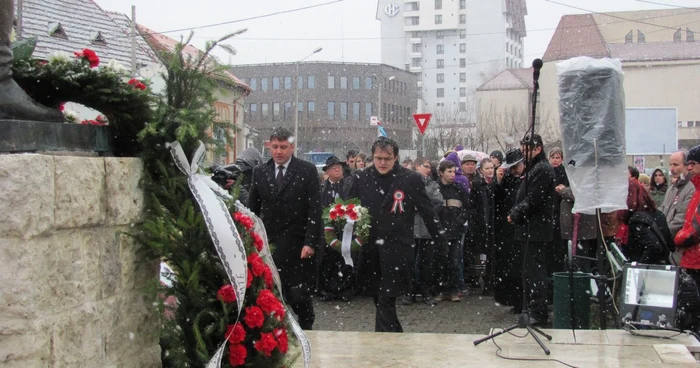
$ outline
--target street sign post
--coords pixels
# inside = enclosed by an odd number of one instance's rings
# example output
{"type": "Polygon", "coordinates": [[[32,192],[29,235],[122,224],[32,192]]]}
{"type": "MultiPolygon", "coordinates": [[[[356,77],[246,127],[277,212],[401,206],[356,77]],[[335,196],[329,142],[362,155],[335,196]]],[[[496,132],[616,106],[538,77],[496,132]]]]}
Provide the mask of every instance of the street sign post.
{"type": "Polygon", "coordinates": [[[421,155],[426,158],[425,150],[425,146],[424,142],[425,136],[424,134],[427,128],[432,115],[433,114],[414,114],[413,116],[416,124],[421,134],[421,155]]]}
{"type": "Polygon", "coordinates": [[[379,121],[377,116],[371,116],[370,121],[370,125],[373,126],[378,126],[378,121],[379,121]]]}

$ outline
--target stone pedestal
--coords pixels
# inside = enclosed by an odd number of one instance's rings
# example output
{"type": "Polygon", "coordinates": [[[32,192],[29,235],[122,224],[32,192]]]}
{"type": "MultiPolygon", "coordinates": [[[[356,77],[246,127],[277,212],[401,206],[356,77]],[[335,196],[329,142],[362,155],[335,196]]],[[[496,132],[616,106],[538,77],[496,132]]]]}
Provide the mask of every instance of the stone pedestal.
{"type": "Polygon", "coordinates": [[[142,218],[144,197],[139,184],[143,169],[140,159],[60,156],[33,154],[4,154],[0,159],[0,367],[161,367],[158,339],[159,321],[155,307],[156,297],[148,288],[158,280],[158,265],[141,263],[136,255],[137,247],[127,233],[136,230],[142,218]]]}

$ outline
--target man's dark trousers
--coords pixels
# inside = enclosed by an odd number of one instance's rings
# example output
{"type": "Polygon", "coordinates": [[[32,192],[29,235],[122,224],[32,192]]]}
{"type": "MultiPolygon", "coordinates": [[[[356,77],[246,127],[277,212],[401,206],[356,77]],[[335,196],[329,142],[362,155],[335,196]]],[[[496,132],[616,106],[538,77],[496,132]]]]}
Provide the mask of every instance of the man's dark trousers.
{"type": "Polygon", "coordinates": [[[523,243],[523,249],[528,253],[524,254],[525,260],[525,264],[524,277],[526,285],[525,293],[527,298],[529,311],[531,316],[541,321],[547,321],[547,302],[548,284],[546,262],[546,251],[548,248],[548,243],[544,242],[534,242],[530,241],[526,248],[526,244],[523,243]]]}
{"type": "Polygon", "coordinates": [[[374,297],[374,301],[376,308],[375,332],[404,332],[398,318],[396,310],[396,302],[397,298],[380,294],[374,297]]]}

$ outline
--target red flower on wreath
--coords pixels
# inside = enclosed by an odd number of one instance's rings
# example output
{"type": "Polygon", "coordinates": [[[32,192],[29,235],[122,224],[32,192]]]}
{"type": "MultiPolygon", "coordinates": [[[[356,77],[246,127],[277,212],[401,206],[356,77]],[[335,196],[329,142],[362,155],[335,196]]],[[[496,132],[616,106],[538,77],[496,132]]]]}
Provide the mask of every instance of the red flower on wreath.
{"type": "Polygon", "coordinates": [[[240,344],[231,344],[229,347],[229,364],[232,366],[240,366],[245,364],[245,360],[247,356],[247,351],[246,347],[240,344]]]}
{"type": "Polygon", "coordinates": [[[75,56],[86,60],[89,62],[90,68],[94,68],[98,66],[99,66],[100,60],[96,53],[93,50],[85,48],[82,52],[74,52],[75,56]]]}
{"type": "Polygon", "coordinates": [[[268,315],[274,314],[274,315],[278,320],[282,320],[286,314],[285,309],[283,305],[271,291],[266,289],[261,291],[260,292],[256,300],[256,304],[268,315]]]}
{"type": "Polygon", "coordinates": [[[64,111],[65,109],[65,103],[61,103],[59,106],[59,110],[61,111],[64,111]]]}
{"type": "Polygon", "coordinates": [[[277,340],[278,344],[279,351],[282,353],[287,353],[288,349],[288,338],[286,329],[282,328],[276,328],[273,332],[274,335],[277,340]]]}
{"type": "Polygon", "coordinates": [[[252,275],[251,271],[249,267],[247,270],[247,278],[246,287],[249,288],[250,288],[251,285],[254,277],[253,278],[253,273],[252,275]]]}
{"type": "Polygon", "coordinates": [[[272,273],[269,267],[266,267],[265,271],[263,274],[263,278],[265,282],[265,284],[268,289],[272,289],[274,285],[273,276],[272,278],[272,273]]]}
{"type": "Polygon", "coordinates": [[[228,284],[223,286],[222,286],[217,293],[217,299],[218,299],[226,303],[232,303],[236,301],[236,294],[232,286],[233,285],[228,284]]]}
{"type": "Polygon", "coordinates": [[[268,267],[257,253],[251,253],[248,257],[248,262],[252,271],[253,275],[257,277],[263,276],[263,275],[268,267]]]}
{"type": "Polygon", "coordinates": [[[337,218],[341,218],[345,216],[345,212],[342,207],[344,205],[340,204],[336,204],[334,208],[331,209],[329,213],[331,220],[336,220],[337,218]]]}
{"type": "Polygon", "coordinates": [[[261,337],[259,341],[255,342],[254,346],[256,350],[257,350],[265,356],[269,357],[274,349],[277,348],[278,343],[272,333],[261,333],[261,337]]]}
{"type": "Polygon", "coordinates": [[[240,212],[235,212],[233,217],[235,221],[242,225],[247,231],[251,231],[252,227],[253,228],[254,224],[253,220],[248,216],[240,212]]]}
{"type": "Polygon", "coordinates": [[[253,243],[258,252],[262,251],[262,250],[264,246],[264,242],[262,238],[258,233],[254,232],[251,231],[250,234],[253,241],[253,243]]]}
{"type": "Polygon", "coordinates": [[[245,314],[244,321],[246,325],[250,328],[259,328],[263,326],[264,320],[264,314],[261,308],[256,306],[252,306],[245,309],[245,314]]]}
{"type": "Polygon", "coordinates": [[[147,88],[147,86],[145,84],[138,80],[134,78],[131,78],[127,83],[127,84],[132,86],[137,89],[144,90],[148,89],[147,88]]]}
{"type": "Polygon", "coordinates": [[[355,205],[353,204],[349,204],[346,208],[345,214],[350,220],[355,221],[358,219],[357,213],[354,210],[355,205]]]}
{"type": "Polygon", "coordinates": [[[237,323],[233,325],[229,325],[227,328],[226,335],[228,338],[229,343],[233,344],[237,344],[242,343],[245,339],[246,333],[244,328],[239,321],[237,323]]]}

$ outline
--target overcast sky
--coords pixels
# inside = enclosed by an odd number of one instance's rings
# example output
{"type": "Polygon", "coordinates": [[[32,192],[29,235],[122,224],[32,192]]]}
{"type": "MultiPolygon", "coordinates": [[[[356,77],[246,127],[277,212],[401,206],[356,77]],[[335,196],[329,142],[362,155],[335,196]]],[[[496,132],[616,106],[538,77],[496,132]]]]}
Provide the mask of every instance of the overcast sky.
{"type": "MultiPolygon", "coordinates": [[[[201,48],[208,39],[219,37],[229,32],[244,28],[249,29],[246,33],[233,39],[230,43],[239,53],[230,60],[232,64],[276,62],[293,62],[305,57],[318,47],[323,47],[323,51],[308,60],[367,62],[380,62],[380,26],[375,17],[377,0],[346,0],[332,4],[296,12],[220,26],[195,29],[194,45],[201,48]]],[[[131,5],[135,5],[137,22],[159,32],[225,22],[247,18],[330,2],[331,0],[171,0],[165,2],[150,0],[95,0],[103,9],[131,14],[131,5]]],[[[543,0],[527,0],[528,14],[526,21],[528,35],[525,41],[525,65],[529,65],[531,59],[541,57],[562,15],[587,12],[543,0]]],[[[648,0],[657,4],[633,0],[557,0],[555,1],[594,12],[600,12],[673,8],[677,6],[700,7],[700,0],[648,0]]],[[[166,35],[177,38],[189,32],[173,32],[166,35]]],[[[218,53],[226,63],[229,57],[223,53],[218,53]]]]}

